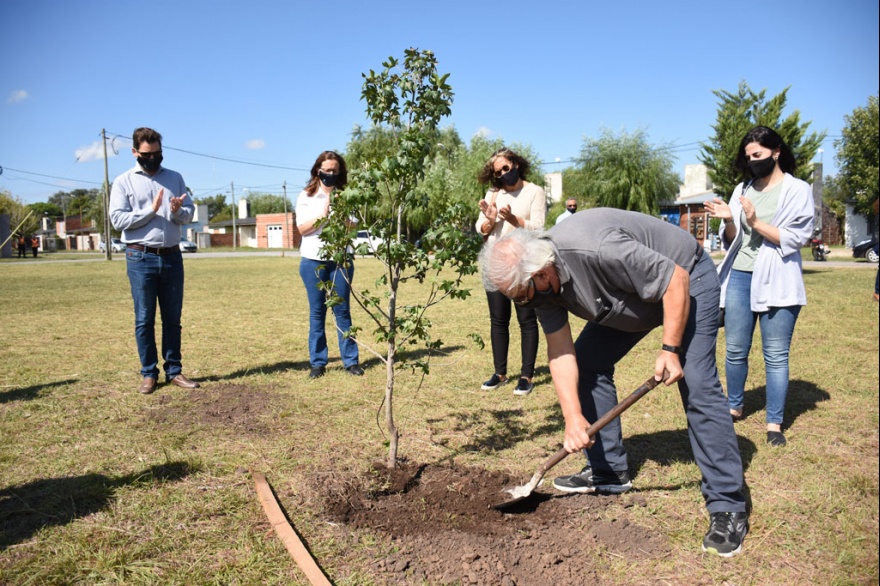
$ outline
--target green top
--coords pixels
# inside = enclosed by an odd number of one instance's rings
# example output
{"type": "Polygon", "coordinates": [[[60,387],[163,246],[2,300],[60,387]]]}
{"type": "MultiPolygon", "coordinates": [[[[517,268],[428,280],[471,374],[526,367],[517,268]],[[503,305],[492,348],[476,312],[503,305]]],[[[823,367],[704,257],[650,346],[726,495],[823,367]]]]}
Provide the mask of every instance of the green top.
{"type": "MultiPolygon", "coordinates": [[[[741,226],[743,233],[742,244],[734,260],[732,267],[735,270],[750,272],[754,271],[755,261],[759,249],[763,242],[763,237],[757,232],[753,232],[751,228],[746,221],[745,213],[742,213],[741,226]]],[[[767,191],[759,191],[751,187],[747,190],[746,195],[754,205],[757,218],[766,223],[770,223],[774,217],[776,213],[782,188],[782,181],[767,191]]]]}

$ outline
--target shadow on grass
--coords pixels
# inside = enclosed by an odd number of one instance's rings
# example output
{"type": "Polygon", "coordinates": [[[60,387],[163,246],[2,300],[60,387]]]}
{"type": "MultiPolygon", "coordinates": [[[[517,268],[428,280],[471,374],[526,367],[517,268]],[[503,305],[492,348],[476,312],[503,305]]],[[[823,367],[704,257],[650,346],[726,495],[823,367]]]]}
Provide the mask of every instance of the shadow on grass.
{"type": "MultiPolygon", "coordinates": [[[[197,380],[208,382],[236,379],[254,374],[274,374],[292,371],[300,371],[307,374],[311,367],[309,359],[297,361],[283,361],[271,364],[265,364],[237,370],[224,375],[207,377],[197,380]]],[[[438,350],[432,350],[422,349],[401,351],[398,363],[403,359],[413,361],[424,358],[430,354],[434,356],[440,354],[451,353],[463,349],[463,346],[448,346],[438,350]]],[[[366,370],[373,368],[384,367],[383,361],[362,351],[360,365],[366,370]],[[370,357],[365,359],[365,355],[370,357]]],[[[339,363],[341,369],[341,360],[337,357],[329,360],[329,366],[339,363]]]]}
{"type": "Polygon", "coordinates": [[[43,390],[51,389],[52,388],[71,384],[76,382],[76,379],[68,379],[68,380],[53,382],[54,383],[43,384],[20,388],[16,388],[6,391],[0,392],[0,404],[15,401],[31,400],[37,398],[43,390]]]}
{"type": "MultiPolygon", "coordinates": [[[[788,428],[800,416],[815,409],[818,403],[830,400],[830,393],[818,387],[812,382],[796,379],[790,381],[785,406],[783,429],[788,428]]],[[[748,417],[765,410],[766,406],[766,385],[745,391],[744,397],[743,416],[748,417]]]]}
{"type": "Polygon", "coordinates": [[[114,499],[115,491],[123,486],[133,486],[180,480],[199,470],[183,462],[173,462],[161,465],[156,465],[136,473],[117,477],[95,474],[58,478],[42,479],[20,485],[14,485],[0,489],[0,551],[29,539],[43,528],[62,525],[102,510],[114,499]]]}

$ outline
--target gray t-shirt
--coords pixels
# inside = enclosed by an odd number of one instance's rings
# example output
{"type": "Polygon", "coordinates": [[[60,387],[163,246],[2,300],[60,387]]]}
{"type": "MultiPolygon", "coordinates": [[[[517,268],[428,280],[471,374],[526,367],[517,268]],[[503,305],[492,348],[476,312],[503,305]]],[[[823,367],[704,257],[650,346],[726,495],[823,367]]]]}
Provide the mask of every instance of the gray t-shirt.
{"type": "Polygon", "coordinates": [[[547,233],[556,250],[556,266],[562,287],[558,295],[537,295],[528,306],[535,308],[544,332],[548,334],[558,331],[567,321],[567,312],[605,326],[628,332],[648,331],[662,324],[663,310],[661,301],[671,279],[676,264],[690,272],[702,254],[702,248],[689,233],[677,226],[645,214],[608,208],[595,208],[578,212],[563,222],[551,228],[547,233]]]}

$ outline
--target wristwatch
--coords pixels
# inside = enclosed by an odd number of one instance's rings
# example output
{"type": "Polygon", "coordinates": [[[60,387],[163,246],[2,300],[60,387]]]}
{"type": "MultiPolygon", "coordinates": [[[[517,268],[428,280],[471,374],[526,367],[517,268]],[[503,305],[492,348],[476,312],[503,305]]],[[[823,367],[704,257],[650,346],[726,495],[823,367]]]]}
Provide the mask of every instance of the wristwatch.
{"type": "Polygon", "coordinates": [[[677,354],[681,354],[682,350],[683,349],[679,346],[673,346],[665,344],[661,344],[661,349],[665,351],[677,354]]]}

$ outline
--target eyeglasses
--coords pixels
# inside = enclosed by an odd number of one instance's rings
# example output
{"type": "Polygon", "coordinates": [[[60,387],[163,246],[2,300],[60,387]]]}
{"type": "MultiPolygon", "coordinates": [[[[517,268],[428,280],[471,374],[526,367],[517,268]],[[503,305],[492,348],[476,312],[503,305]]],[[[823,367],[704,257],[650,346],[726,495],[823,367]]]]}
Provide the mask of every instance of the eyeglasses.
{"type": "Polygon", "coordinates": [[[511,170],[511,165],[505,165],[499,170],[495,170],[494,169],[493,174],[495,178],[499,178],[511,170]]]}
{"type": "Polygon", "coordinates": [[[536,286],[533,279],[531,277],[526,286],[525,292],[521,295],[510,299],[517,305],[523,305],[527,304],[530,300],[530,293],[532,289],[536,290],[536,286]]]}
{"type": "Polygon", "coordinates": [[[162,156],[162,152],[163,151],[159,150],[158,151],[148,152],[143,152],[137,151],[139,156],[146,158],[157,158],[162,156]]]}

